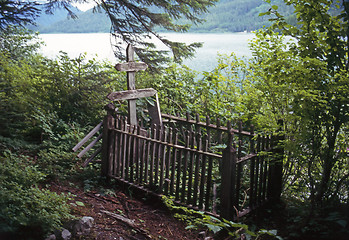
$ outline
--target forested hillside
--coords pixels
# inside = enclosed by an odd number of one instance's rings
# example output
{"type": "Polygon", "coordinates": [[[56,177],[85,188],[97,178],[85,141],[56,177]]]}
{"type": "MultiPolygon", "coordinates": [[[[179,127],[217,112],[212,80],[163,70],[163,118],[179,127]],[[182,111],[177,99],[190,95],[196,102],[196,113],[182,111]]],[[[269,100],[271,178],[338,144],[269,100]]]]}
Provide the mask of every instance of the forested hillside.
{"type": "Polygon", "coordinates": [[[268,11],[272,5],[277,4],[282,12],[287,16],[291,15],[292,11],[292,7],[286,7],[282,0],[274,0],[269,4],[262,0],[252,0],[248,1],[242,0],[220,0],[215,7],[210,8],[210,12],[204,15],[203,18],[207,21],[200,25],[196,26],[192,26],[190,31],[197,32],[236,32],[251,31],[262,28],[264,26],[269,26],[271,21],[268,21],[268,17],[259,17],[260,13],[268,11]]]}
{"type": "Polygon", "coordinates": [[[105,32],[109,32],[111,24],[105,13],[97,12],[90,9],[89,11],[79,13],[77,19],[71,19],[65,18],[51,24],[37,28],[40,33],[84,33],[105,32]]]}
{"type": "MultiPolygon", "coordinates": [[[[71,18],[65,8],[57,8],[53,10],[52,14],[46,11],[45,7],[42,5],[36,8],[40,9],[41,13],[35,20],[35,25],[30,25],[27,27],[31,30],[39,31],[41,32],[45,32],[45,28],[56,24],[59,22],[67,20],[71,18]]],[[[71,5],[71,10],[75,15],[79,15],[83,13],[83,12],[78,9],[79,8],[73,7],[71,5]]]]}
{"type": "MultiPolygon", "coordinates": [[[[193,25],[189,31],[192,32],[235,32],[250,31],[258,29],[264,26],[269,26],[270,22],[267,17],[259,17],[259,14],[268,10],[274,4],[279,5],[280,11],[286,15],[284,16],[291,16],[292,8],[285,6],[281,0],[274,0],[268,3],[262,0],[252,0],[248,1],[244,0],[221,0],[213,7],[209,8],[209,12],[201,16],[206,21],[198,25],[193,25]]],[[[101,32],[109,32],[110,28],[110,22],[105,13],[91,10],[79,13],[77,19],[61,19],[53,23],[38,26],[37,30],[42,33],[78,33],[101,32]]],[[[53,15],[45,16],[45,18],[49,18],[53,15]]],[[[181,23],[187,23],[180,20],[178,21],[181,23]]]]}

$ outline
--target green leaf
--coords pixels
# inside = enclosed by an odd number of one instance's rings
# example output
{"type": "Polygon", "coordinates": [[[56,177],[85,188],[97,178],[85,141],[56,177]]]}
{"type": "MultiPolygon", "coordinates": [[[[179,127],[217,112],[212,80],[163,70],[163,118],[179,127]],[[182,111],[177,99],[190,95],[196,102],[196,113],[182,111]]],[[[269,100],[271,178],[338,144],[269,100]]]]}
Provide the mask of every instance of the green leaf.
{"type": "Polygon", "coordinates": [[[261,235],[266,234],[272,236],[276,236],[277,234],[277,230],[268,230],[262,229],[257,233],[259,234],[263,234],[261,235]]]}
{"type": "Polygon", "coordinates": [[[78,201],[74,202],[76,203],[76,205],[84,207],[86,205],[82,202],[78,201]]]}
{"type": "Polygon", "coordinates": [[[222,230],[222,227],[221,227],[214,225],[210,224],[206,224],[207,227],[215,234],[221,230],[222,230]]]}
{"type": "Polygon", "coordinates": [[[261,12],[263,13],[259,13],[259,17],[260,16],[270,15],[270,12],[261,12]]]}
{"type": "Polygon", "coordinates": [[[189,225],[185,227],[186,230],[191,229],[196,229],[196,226],[194,225],[189,225]]]}
{"type": "Polygon", "coordinates": [[[272,9],[277,10],[278,8],[278,6],[277,5],[273,5],[272,8],[272,9]]]}
{"type": "Polygon", "coordinates": [[[338,220],[335,222],[344,228],[347,226],[347,221],[345,220],[338,220]]]}

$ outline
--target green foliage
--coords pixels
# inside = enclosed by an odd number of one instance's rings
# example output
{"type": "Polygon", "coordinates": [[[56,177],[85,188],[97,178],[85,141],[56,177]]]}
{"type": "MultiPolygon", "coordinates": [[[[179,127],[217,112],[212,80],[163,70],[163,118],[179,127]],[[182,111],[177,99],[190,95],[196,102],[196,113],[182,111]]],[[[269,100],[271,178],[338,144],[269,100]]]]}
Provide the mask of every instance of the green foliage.
{"type": "Polygon", "coordinates": [[[87,60],[84,55],[72,60],[63,52],[55,61],[36,54],[36,45],[27,44],[32,38],[29,33],[15,29],[7,35],[2,35],[4,42],[8,45],[16,46],[16,51],[6,48],[0,50],[0,84],[1,88],[0,95],[0,121],[0,135],[7,137],[13,137],[40,142],[59,132],[62,125],[77,122],[83,126],[99,122],[102,115],[103,107],[106,103],[105,96],[115,88],[120,89],[121,82],[120,78],[124,76],[113,69],[111,65],[105,62],[99,63],[95,60],[87,60]],[[16,39],[25,39],[15,44],[16,39]]]}
{"type": "MultiPolygon", "coordinates": [[[[106,104],[105,96],[112,91],[113,84],[118,84],[119,79],[119,75],[108,63],[99,63],[95,60],[87,60],[84,55],[74,59],[70,59],[66,53],[62,53],[57,60],[49,61],[44,65],[41,65],[37,77],[43,81],[37,87],[45,91],[43,96],[39,96],[41,100],[45,99],[50,111],[55,111],[58,118],[68,123],[74,121],[84,125],[93,122],[98,122],[101,117],[102,106],[106,104]]],[[[46,110],[43,105],[43,110],[46,110]]]]}
{"type": "MultiPolygon", "coordinates": [[[[82,174],[82,164],[81,160],[76,157],[76,153],[72,152],[72,148],[79,140],[83,138],[88,130],[88,128],[82,128],[77,124],[65,124],[62,120],[54,127],[57,128],[56,132],[51,134],[49,140],[45,140],[40,147],[41,148],[38,152],[38,157],[36,163],[40,170],[46,174],[48,178],[53,179],[58,179],[62,180],[67,179],[71,180],[78,175],[82,174]]],[[[88,177],[92,177],[91,173],[88,177]]],[[[96,174],[95,170],[93,174],[96,174]]]]}
{"type": "MultiPolygon", "coordinates": [[[[151,73],[147,72],[139,73],[138,79],[136,83],[136,88],[147,88],[151,87],[157,90],[162,113],[172,114],[174,115],[178,112],[184,113],[189,110],[190,110],[193,102],[195,87],[194,89],[195,80],[197,73],[185,66],[180,66],[174,63],[172,63],[160,73],[151,73]]],[[[140,106],[145,106],[148,102],[140,102],[140,106]]]]}
{"type": "Polygon", "coordinates": [[[242,119],[242,114],[245,112],[241,109],[245,103],[240,103],[239,94],[243,95],[244,90],[241,84],[244,81],[248,82],[249,72],[246,64],[243,60],[239,59],[233,53],[229,56],[220,55],[218,61],[218,66],[212,71],[203,73],[203,78],[199,80],[196,85],[196,102],[194,103],[195,111],[203,115],[207,115],[214,119],[215,118],[219,118],[223,120],[231,120],[242,119]]]}
{"type": "Polygon", "coordinates": [[[277,236],[277,230],[266,230],[262,229],[257,232],[254,232],[249,229],[248,225],[244,224],[217,218],[204,213],[205,212],[198,211],[175,205],[172,199],[163,195],[162,200],[166,207],[175,213],[174,216],[178,219],[187,223],[188,225],[186,229],[194,229],[203,227],[207,229],[216,235],[220,232],[224,231],[234,239],[246,238],[244,239],[264,239],[263,236],[267,235],[270,237],[267,239],[283,239],[279,236],[277,236]]]}
{"type": "Polygon", "coordinates": [[[332,186],[339,184],[347,178],[348,168],[340,170],[340,176],[335,173],[336,164],[343,165],[347,157],[341,154],[346,151],[341,139],[345,136],[348,125],[348,70],[348,50],[347,46],[348,13],[345,3],[342,9],[338,6],[339,11],[335,12],[331,11],[332,5],[341,3],[337,1],[317,1],[306,0],[302,1],[290,1],[286,3],[294,7],[297,19],[297,26],[293,26],[287,23],[282,15],[273,9],[267,13],[276,16],[271,28],[280,31],[284,34],[293,37],[297,40],[297,44],[282,44],[279,40],[279,45],[274,45],[276,41],[266,42],[269,37],[274,35],[271,31],[265,31],[257,44],[251,46],[257,50],[255,55],[256,63],[260,63],[255,69],[261,68],[263,80],[271,79],[273,83],[278,83],[272,78],[283,80],[282,85],[288,87],[289,91],[283,91],[288,100],[284,105],[288,111],[277,111],[286,117],[291,117],[285,126],[288,131],[290,144],[294,144],[292,150],[292,162],[300,163],[294,169],[299,171],[302,166],[307,166],[307,170],[305,182],[309,183],[311,199],[318,202],[329,198],[332,186]],[[281,59],[288,59],[280,65],[281,59]]]}
{"type": "Polygon", "coordinates": [[[20,157],[6,150],[5,155],[0,157],[0,223],[0,233],[9,232],[18,233],[18,231],[26,231],[31,232],[36,231],[36,236],[41,237],[45,234],[61,227],[63,221],[72,217],[69,212],[69,205],[66,204],[68,197],[62,194],[59,195],[48,190],[39,187],[38,184],[44,179],[45,175],[34,166],[31,158],[24,156],[20,157]]]}
{"type": "MultiPolygon", "coordinates": [[[[347,229],[348,220],[344,212],[338,212],[333,206],[329,205],[320,211],[314,211],[309,218],[308,212],[311,207],[311,204],[303,201],[298,200],[289,196],[285,201],[288,207],[281,215],[285,215],[285,220],[283,231],[288,235],[290,239],[345,239],[349,232],[348,227],[347,229]]],[[[274,215],[261,219],[264,222],[268,222],[273,221],[274,215]]],[[[280,214],[279,212],[276,212],[276,218],[280,218],[280,214]]]]}
{"type": "Polygon", "coordinates": [[[9,57],[13,60],[23,59],[29,57],[39,49],[41,44],[38,40],[38,34],[17,26],[11,26],[11,25],[1,31],[0,32],[0,48],[2,53],[9,57]]]}
{"type": "Polygon", "coordinates": [[[50,147],[39,152],[38,164],[41,170],[45,172],[50,178],[55,179],[57,178],[64,179],[70,176],[75,173],[78,169],[77,165],[81,163],[79,163],[76,158],[76,154],[68,151],[68,150],[61,147],[50,147]]]}
{"type": "Polygon", "coordinates": [[[346,114],[348,89],[347,70],[338,68],[334,73],[327,62],[316,57],[304,56],[298,52],[300,48],[294,40],[269,30],[256,31],[256,37],[251,43],[253,58],[246,62],[236,59],[234,55],[221,58],[219,66],[211,73],[206,73],[204,78],[199,81],[204,91],[196,98],[199,111],[210,115],[228,119],[241,119],[246,123],[254,124],[258,131],[263,130],[272,133],[278,128],[277,124],[279,119],[283,120],[286,137],[285,144],[286,153],[284,179],[286,190],[290,190],[292,194],[302,199],[309,199],[321,198],[344,201],[347,197],[345,185],[348,177],[347,152],[348,119],[346,114]],[[326,184],[328,188],[325,192],[320,191],[326,184]],[[331,178],[325,176],[331,172],[331,178]],[[337,185],[339,191],[335,190],[337,185]],[[223,109],[228,109],[224,113],[223,109]]]}
{"type": "MultiPolygon", "coordinates": [[[[272,6],[268,14],[276,16],[272,27],[256,32],[256,37],[250,44],[253,56],[250,60],[243,60],[236,58],[234,54],[220,57],[219,64],[214,71],[205,73],[202,79],[190,83],[189,97],[190,101],[181,101],[184,105],[183,109],[209,116],[229,120],[241,119],[246,125],[253,124],[257,130],[272,133],[278,129],[278,121],[283,120],[286,139],[284,143],[286,151],[284,167],[284,175],[285,189],[298,198],[315,202],[327,201],[342,202],[347,201],[348,166],[347,162],[348,150],[348,98],[349,90],[347,60],[346,12],[341,15],[336,15],[339,11],[334,11],[330,1],[325,1],[320,3],[311,1],[288,1],[294,8],[298,25],[294,26],[289,24],[285,18],[278,12],[278,7],[272,6]]],[[[184,92],[177,88],[178,92],[184,92]]]]}
{"type": "Polygon", "coordinates": [[[38,15],[39,10],[38,7],[39,3],[35,1],[21,1],[8,0],[4,1],[0,1],[0,30],[4,30],[7,26],[12,25],[20,25],[22,26],[29,23],[33,23],[34,18],[38,15]]]}

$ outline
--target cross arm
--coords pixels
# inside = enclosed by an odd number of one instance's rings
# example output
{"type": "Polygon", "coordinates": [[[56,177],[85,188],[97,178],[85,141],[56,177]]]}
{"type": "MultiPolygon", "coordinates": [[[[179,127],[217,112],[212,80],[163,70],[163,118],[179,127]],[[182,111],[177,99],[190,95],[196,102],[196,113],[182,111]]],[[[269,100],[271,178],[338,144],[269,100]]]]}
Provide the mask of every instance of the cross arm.
{"type": "Polygon", "coordinates": [[[107,95],[107,98],[113,101],[122,100],[129,100],[141,98],[154,96],[157,92],[155,89],[151,88],[147,88],[145,89],[129,90],[123,91],[113,92],[107,95]]]}
{"type": "Polygon", "coordinates": [[[147,69],[148,65],[146,63],[140,62],[128,62],[126,63],[120,63],[115,65],[115,69],[119,71],[134,72],[145,70],[147,69]]]}

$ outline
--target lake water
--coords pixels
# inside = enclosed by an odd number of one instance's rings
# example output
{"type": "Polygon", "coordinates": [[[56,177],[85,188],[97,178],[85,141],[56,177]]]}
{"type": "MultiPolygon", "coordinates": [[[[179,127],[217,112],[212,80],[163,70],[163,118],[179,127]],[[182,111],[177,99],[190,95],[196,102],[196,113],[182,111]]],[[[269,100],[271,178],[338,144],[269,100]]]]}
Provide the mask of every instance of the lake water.
{"type": "MultiPolygon", "coordinates": [[[[217,59],[218,53],[223,54],[231,54],[232,51],[239,57],[245,56],[250,57],[251,53],[248,47],[248,43],[255,35],[251,33],[210,34],[191,34],[187,33],[183,34],[173,33],[166,33],[165,36],[174,41],[179,41],[187,43],[199,42],[203,42],[203,47],[197,50],[195,58],[185,60],[183,63],[192,69],[199,71],[209,71],[214,69],[217,64],[217,59]]],[[[90,33],[86,34],[41,34],[40,36],[47,46],[42,47],[42,52],[46,57],[54,58],[60,51],[64,51],[71,57],[78,57],[81,53],[86,53],[88,58],[92,58],[94,57],[101,60],[106,59],[113,63],[117,63],[118,62],[113,53],[112,42],[115,42],[108,33],[90,33]]],[[[166,49],[161,43],[157,42],[156,43],[159,49],[166,49]]]]}

